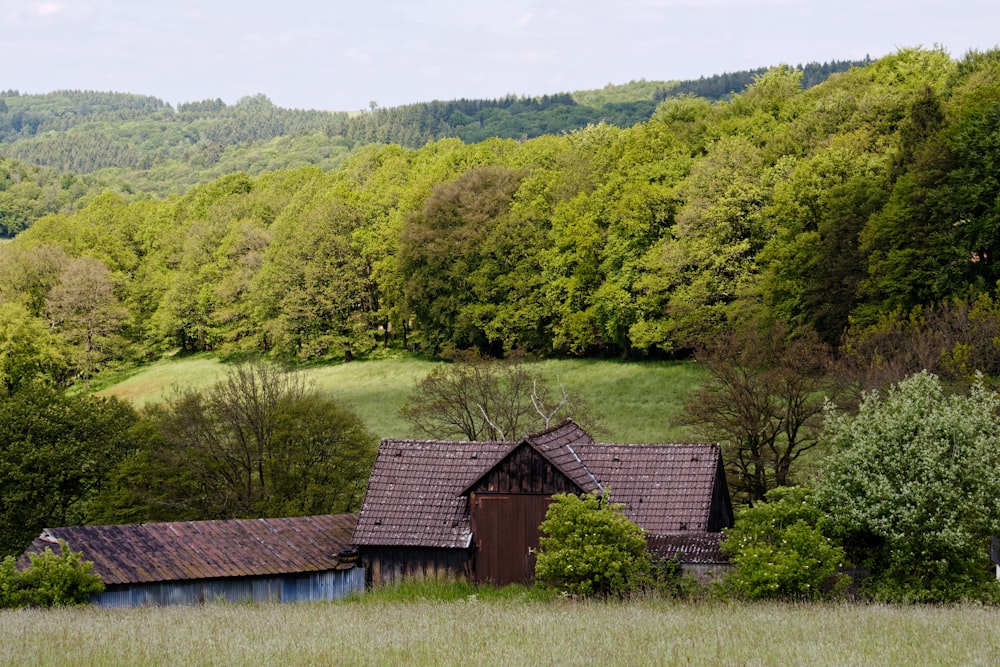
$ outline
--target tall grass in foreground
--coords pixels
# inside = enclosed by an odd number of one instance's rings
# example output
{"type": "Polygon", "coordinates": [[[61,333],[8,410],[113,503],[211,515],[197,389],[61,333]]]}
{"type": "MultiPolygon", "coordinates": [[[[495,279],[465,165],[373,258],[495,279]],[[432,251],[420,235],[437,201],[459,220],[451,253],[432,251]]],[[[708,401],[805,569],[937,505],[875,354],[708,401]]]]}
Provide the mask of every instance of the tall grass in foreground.
{"type": "MultiPolygon", "coordinates": [[[[705,376],[705,371],[697,364],[690,362],[627,362],[596,360],[548,360],[525,365],[529,372],[545,379],[556,396],[561,383],[569,392],[581,396],[601,414],[606,433],[599,437],[608,441],[641,443],[690,441],[690,435],[685,429],[672,426],[670,421],[705,376]]],[[[409,437],[415,435],[398,413],[417,382],[440,363],[401,355],[394,357],[305,367],[302,371],[319,389],[358,413],[371,432],[379,437],[409,437]]],[[[169,399],[174,386],[206,388],[224,375],[227,366],[211,355],[200,354],[178,358],[167,358],[139,369],[121,380],[103,388],[100,393],[131,400],[137,407],[169,399]]]]}
{"type": "Polygon", "coordinates": [[[385,601],[262,606],[228,605],[107,610],[97,608],[0,611],[0,665],[463,665],[863,665],[994,665],[1000,663],[1000,614],[996,609],[970,606],[940,607],[637,602],[633,603],[489,601],[469,597],[459,601],[385,601]]]}

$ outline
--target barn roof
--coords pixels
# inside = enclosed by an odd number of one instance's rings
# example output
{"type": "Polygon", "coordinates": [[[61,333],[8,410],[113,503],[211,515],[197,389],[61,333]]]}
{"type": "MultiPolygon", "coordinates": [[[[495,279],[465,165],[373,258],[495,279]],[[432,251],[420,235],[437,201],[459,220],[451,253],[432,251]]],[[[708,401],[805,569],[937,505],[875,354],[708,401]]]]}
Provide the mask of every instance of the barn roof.
{"type": "Polygon", "coordinates": [[[666,534],[647,534],[647,549],[654,557],[670,560],[675,559],[683,563],[702,564],[728,563],[728,557],[722,552],[721,545],[723,534],[710,532],[686,532],[666,534]]]}
{"type": "Polygon", "coordinates": [[[650,533],[667,533],[681,531],[707,531],[708,523],[721,453],[719,445],[649,445],[599,444],[580,451],[587,466],[609,491],[612,501],[624,504],[624,514],[650,533]]]}
{"type": "Polygon", "coordinates": [[[651,533],[707,530],[715,483],[720,472],[721,450],[717,445],[637,445],[597,443],[572,420],[514,442],[383,440],[373,469],[353,543],[360,546],[406,546],[468,548],[472,535],[467,493],[474,484],[513,450],[526,444],[534,449],[584,491],[609,490],[612,501],[624,504],[624,514],[651,533]]]}
{"type": "Polygon", "coordinates": [[[47,546],[58,553],[58,540],[64,540],[73,551],[82,552],[83,558],[94,563],[94,570],[106,585],[226,577],[234,577],[321,571],[334,569],[339,565],[338,552],[349,546],[358,516],[353,514],[261,519],[200,521],[71,527],[47,529],[28,547],[22,559],[27,560],[27,553],[42,553],[47,546]]]}
{"type": "Polygon", "coordinates": [[[466,485],[483,474],[510,449],[512,443],[494,442],[396,440],[384,439],[381,443],[369,481],[364,502],[353,542],[357,545],[414,546],[464,548],[469,546],[471,535],[467,500],[462,494],[466,485]]]}

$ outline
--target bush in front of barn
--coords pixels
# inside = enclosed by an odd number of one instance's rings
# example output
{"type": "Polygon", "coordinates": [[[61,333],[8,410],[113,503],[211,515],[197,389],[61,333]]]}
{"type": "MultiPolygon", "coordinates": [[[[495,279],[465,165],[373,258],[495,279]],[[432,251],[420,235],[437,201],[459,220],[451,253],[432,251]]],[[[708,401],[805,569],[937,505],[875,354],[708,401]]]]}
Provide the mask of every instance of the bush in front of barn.
{"type": "Polygon", "coordinates": [[[55,554],[48,548],[41,554],[29,554],[30,565],[22,571],[17,569],[15,558],[9,556],[0,561],[0,608],[69,606],[87,604],[91,595],[101,593],[105,587],[99,576],[92,572],[93,562],[83,561],[80,552],[72,552],[64,541],[60,541],[60,554],[55,554]]]}
{"type": "Polygon", "coordinates": [[[722,542],[722,549],[730,557],[733,567],[722,580],[722,590],[725,594],[744,599],[820,600],[842,597],[851,581],[849,577],[839,572],[845,560],[844,548],[831,537],[828,517],[813,504],[811,491],[801,487],[781,487],[767,492],[764,500],[742,510],[737,517],[734,526],[726,531],[727,538],[722,542]]]}
{"type": "Polygon", "coordinates": [[[565,593],[586,597],[624,596],[640,589],[647,582],[651,567],[644,531],[622,513],[622,505],[611,503],[606,491],[603,495],[589,494],[582,497],[571,494],[555,494],[540,528],[542,532],[535,570],[536,579],[565,593]]]}

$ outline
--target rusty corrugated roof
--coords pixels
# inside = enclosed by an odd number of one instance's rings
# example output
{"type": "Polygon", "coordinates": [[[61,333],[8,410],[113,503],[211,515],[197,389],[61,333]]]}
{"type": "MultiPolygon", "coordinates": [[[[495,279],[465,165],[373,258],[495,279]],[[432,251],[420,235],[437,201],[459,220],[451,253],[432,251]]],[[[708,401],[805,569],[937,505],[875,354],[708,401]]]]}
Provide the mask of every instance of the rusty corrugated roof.
{"type": "Polygon", "coordinates": [[[570,420],[515,443],[451,441],[383,440],[373,469],[353,543],[360,546],[411,546],[465,548],[471,543],[471,525],[468,500],[463,494],[515,447],[528,443],[585,491],[608,488],[613,501],[624,504],[626,516],[651,533],[707,530],[721,450],[717,445],[631,445],[595,443],[583,429],[570,420]]]}
{"type": "Polygon", "coordinates": [[[698,532],[687,532],[668,534],[647,534],[647,550],[655,557],[665,559],[676,559],[683,563],[697,563],[706,564],[729,563],[728,558],[721,550],[722,533],[698,532]]]}
{"type": "Polygon", "coordinates": [[[146,582],[309,572],[333,569],[338,565],[337,553],[349,545],[358,520],[357,514],[281,518],[176,522],[119,525],[70,527],[46,529],[24,553],[41,553],[47,547],[53,548],[59,539],[65,540],[72,550],[82,552],[85,560],[94,561],[94,570],[107,585],[146,582]]]}

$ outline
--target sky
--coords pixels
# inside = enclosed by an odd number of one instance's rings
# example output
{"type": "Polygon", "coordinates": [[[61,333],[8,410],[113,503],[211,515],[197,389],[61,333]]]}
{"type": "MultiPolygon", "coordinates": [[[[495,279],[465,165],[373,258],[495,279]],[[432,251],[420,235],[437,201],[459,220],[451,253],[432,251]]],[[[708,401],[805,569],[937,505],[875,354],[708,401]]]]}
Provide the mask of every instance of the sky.
{"type": "Polygon", "coordinates": [[[531,96],[592,89],[637,80],[671,81],[774,65],[876,58],[910,47],[943,48],[954,58],[1000,45],[1000,0],[410,0],[99,0],[0,0],[0,90],[40,93],[69,89],[149,94],[171,104],[219,98],[231,105],[243,97],[262,93],[280,107],[348,111],[436,100],[500,98],[509,94],[531,96]]]}

